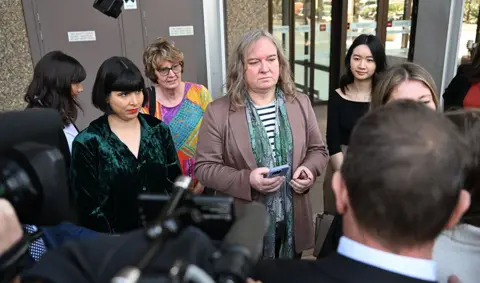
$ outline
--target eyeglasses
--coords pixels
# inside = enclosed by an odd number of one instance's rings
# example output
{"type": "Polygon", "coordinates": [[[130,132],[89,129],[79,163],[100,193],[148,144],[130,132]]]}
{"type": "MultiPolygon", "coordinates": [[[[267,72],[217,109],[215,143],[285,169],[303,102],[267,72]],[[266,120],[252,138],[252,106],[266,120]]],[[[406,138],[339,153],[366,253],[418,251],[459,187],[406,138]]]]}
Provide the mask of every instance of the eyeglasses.
{"type": "Polygon", "coordinates": [[[176,74],[177,74],[182,71],[182,66],[178,64],[177,64],[170,67],[166,67],[158,69],[159,74],[163,76],[167,76],[171,70],[176,74]]]}

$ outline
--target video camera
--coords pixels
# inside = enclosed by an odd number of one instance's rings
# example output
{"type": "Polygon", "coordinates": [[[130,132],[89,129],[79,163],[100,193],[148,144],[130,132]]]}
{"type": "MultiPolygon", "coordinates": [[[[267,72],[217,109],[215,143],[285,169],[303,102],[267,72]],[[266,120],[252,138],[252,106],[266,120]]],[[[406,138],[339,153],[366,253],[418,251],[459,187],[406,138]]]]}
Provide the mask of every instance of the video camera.
{"type": "MultiPolygon", "coordinates": [[[[0,197],[9,201],[14,208],[20,222],[24,224],[45,225],[55,225],[63,221],[74,219],[71,209],[71,196],[67,178],[67,169],[69,165],[69,152],[67,142],[62,130],[63,126],[60,115],[54,110],[44,109],[33,109],[19,112],[9,112],[0,114],[0,197]]],[[[7,282],[26,267],[28,261],[26,254],[31,237],[25,234],[20,241],[0,256],[0,264],[1,282],[7,282]]]]}
{"type": "Polygon", "coordinates": [[[55,225],[63,221],[74,219],[71,209],[72,203],[70,189],[68,185],[68,177],[67,170],[69,166],[70,158],[67,141],[62,130],[63,126],[60,116],[55,110],[45,109],[32,109],[19,112],[9,112],[0,114],[0,198],[5,198],[13,205],[21,223],[39,225],[55,225]]]}
{"type": "Polygon", "coordinates": [[[160,277],[165,282],[197,282],[201,283],[224,282],[234,283],[239,282],[245,282],[250,270],[262,252],[263,237],[268,226],[268,219],[265,207],[257,203],[248,204],[237,220],[234,211],[234,201],[232,197],[194,196],[188,190],[192,178],[185,176],[180,176],[174,183],[174,195],[170,197],[158,195],[143,194],[138,197],[140,213],[147,224],[146,235],[150,242],[149,250],[136,266],[126,266],[112,278],[111,283],[130,282],[159,282],[160,277]],[[193,226],[199,228],[214,242],[221,242],[218,252],[212,254],[213,269],[206,270],[182,260],[181,255],[167,273],[153,276],[151,275],[141,276],[156,255],[160,253],[169,239],[178,237],[184,229],[193,226]]]}
{"type": "MultiPolygon", "coordinates": [[[[261,254],[264,235],[268,226],[268,219],[265,207],[257,203],[247,204],[240,215],[235,211],[233,198],[216,196],[194,196],[188,190],[192,178],[181,176],[174,181],[174,194],[170,196],[143,194],[138,197],[139,210],[146,229],[138,231],[137,235],[144,237],[135,239],[131,246],[124,244],[130,235],[109,237],[107,243],[116,242],[119,246],[112,245],[112,249],[117,250],[128,248],[134,252],[134,243],[143,240],[147,251],[138,263],[132,266],[131,261],[123,257],[123,269],[107,277],[113,282],[169,282],[227,282],[231,283],[244,282],[249,271],[261,254]],[[200,248],[192,252],[210,253],[208,262],[204,264],[195,256],[189,257],[198,259],[188,262],[179,249],[175,254],[161,253],[182,236],[182,232],[195,228],[203,232],[191,241],[195,241],[203,234],[204,243],[216,242],[212,249],[200,248]],[[148,269],[154,256],[169,257],[164,259],[169,265],[168,271],[157,273],[152,277],[148,269]]],[[[0,197],[5,198],[12,203],[22,223],[40,225],[55,225],[73,217],[71,209],[73,205],[67,174],[70,164],[70,156],[60,116],[55,110],[43,109],[33,109],[24,111],[0,114],[0,188],[0,197]]],[[[78,249],[71,256],[77,255],[78,249]]]]}

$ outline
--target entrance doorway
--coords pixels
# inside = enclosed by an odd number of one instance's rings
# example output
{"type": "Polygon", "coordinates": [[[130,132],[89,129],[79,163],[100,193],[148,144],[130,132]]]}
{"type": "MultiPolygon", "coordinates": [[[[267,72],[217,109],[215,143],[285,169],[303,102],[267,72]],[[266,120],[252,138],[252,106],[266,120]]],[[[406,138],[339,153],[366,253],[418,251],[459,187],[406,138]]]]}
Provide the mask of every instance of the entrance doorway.
{"type": "Polygon", "coordinates": [[[327,101],[330,92],[337,88],[340,77],[344,71],[344,62],[346,51],[357,36],[364,33],[377,35],[384,43],[390,64],[395,64],[413,58],[413,37],[416,15],[415,11],[419,0],[269,0],[269,29],[282,45],[292,67],[297,90],[308,95],[313,104],[321,104],[327,101]]]}

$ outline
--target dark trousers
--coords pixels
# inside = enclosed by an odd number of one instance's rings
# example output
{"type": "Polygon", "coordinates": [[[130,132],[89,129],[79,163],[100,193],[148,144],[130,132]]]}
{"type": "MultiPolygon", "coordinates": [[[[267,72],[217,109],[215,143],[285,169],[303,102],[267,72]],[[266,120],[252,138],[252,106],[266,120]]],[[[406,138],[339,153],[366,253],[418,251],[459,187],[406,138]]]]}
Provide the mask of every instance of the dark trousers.
{"type": "MultiPolygon", "coordinates": [[[[283,242],[286,236],[286,225],[284,221],[280,222],[279,221],[276,225],[276,229],[275,236],[276,236],[275,243],[275,258],[279,258],[279,256],[281,245],[283,242]]],[[[301,259],[302,255],[301,251],[300,253],[295,253],[294,255],[294,259],[301,259]]]]}
{"type": "Polygon", "coordinates": [[[336,214],[332,222],[325,239],[317,259],[320,259],[325,257],[332,253],[335,253],[337,250],[341,236],[343,235],[343,219],[342,215],[338,214],[336,214]]]}

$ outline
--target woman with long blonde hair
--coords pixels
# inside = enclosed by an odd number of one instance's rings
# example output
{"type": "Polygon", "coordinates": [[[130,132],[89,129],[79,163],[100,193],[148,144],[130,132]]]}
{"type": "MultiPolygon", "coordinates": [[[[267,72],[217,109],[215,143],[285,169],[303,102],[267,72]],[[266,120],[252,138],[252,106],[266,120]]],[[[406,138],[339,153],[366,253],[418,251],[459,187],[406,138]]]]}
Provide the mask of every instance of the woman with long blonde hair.
{"type": "Polygon", "coordinates": [[[373,92],[370,107],[374,109],[386,104],[391,101],[403,99],[409,99],[422,102],[432,109],[438,109],[439,105],[437,88],[433,78],[429,72],[421,66],[416,64],[407,62],[391,67],[382,75],[373,92]]]}

